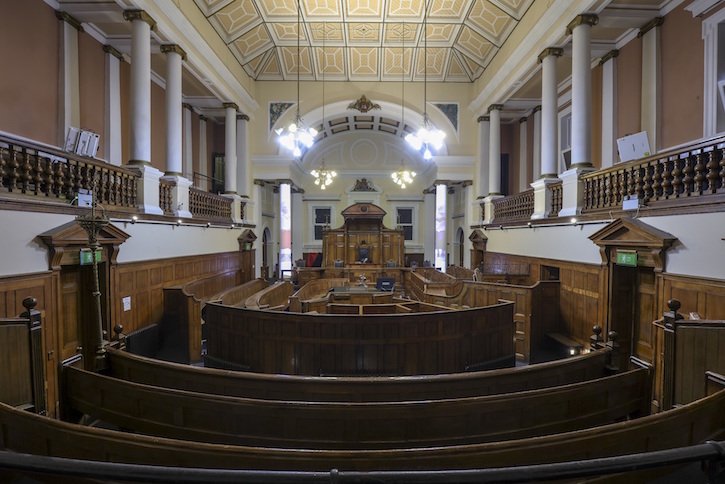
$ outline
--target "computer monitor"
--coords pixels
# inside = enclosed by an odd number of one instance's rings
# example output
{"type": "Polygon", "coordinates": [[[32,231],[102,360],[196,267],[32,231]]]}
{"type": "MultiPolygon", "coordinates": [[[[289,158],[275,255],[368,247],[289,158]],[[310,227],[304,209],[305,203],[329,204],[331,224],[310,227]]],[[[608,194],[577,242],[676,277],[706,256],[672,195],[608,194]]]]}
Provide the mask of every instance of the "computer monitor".
{"type": "Polygon", "coordinates": [[[395,278],[377,278],[376,283],[376,289],[383,291],[394,291],[395,278]]]}

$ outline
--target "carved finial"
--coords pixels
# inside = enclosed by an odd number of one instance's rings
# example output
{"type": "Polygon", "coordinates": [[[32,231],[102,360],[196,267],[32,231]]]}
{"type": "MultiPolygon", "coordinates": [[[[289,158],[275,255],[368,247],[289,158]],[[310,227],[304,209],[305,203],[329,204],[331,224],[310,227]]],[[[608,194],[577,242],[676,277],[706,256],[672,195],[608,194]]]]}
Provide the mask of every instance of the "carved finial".
{"type": "Polygon", "coordinates": [[[670,310],[674,312],[676,312],[680,309],[681,305],[680,301],[676,299],[670,299],[672,300],[668,300],[667,305],[670,310]]]}
{"type": "Polygon", "coordinates": [[[593,333],[590,338],[590,349],[593,350],[599,349],[601,347],[600,344],[602,341],[601,332],[602,334],[602,327],[597,325],[593,326],[593,333]]]}
{"type": "Polygon", "coordinates": [[[609,331],[607,335],[609,341],[616,342],[618,339],[618,333],[615,331],[609,331]]]}
{"type": "Polygon", "coordinates": [[[681,306],[681,302],[676,299],[671,299],[673,300],[668,300],[667,305],[670,311],[664,313],[663,318],[666,326],[672,327],[676,321],[684,319],[683,315],[678,312],[681,306]]]}
{"type": "Polygon", "coordinates": [[[119,323],[120,324],[116,324],[113,328],[114,336],[115,334],[114,339],[116,340],[120,339],[120,337],[123,331],[123,325],[119,323]]]}
{"type": "Polygon", "coordinates": [[[22,304],[26,309],[29,314],[36,306],[37,304],[37,298],[33,297],[25,297],[27,298],[23,299],[22,304]]]}

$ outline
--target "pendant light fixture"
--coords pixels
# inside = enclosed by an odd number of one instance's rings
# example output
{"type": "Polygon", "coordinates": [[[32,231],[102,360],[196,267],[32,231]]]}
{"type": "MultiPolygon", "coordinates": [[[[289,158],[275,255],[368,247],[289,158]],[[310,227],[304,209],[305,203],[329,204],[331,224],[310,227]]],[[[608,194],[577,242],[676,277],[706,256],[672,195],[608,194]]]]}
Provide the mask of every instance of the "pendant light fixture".
{"type": "Polygon", "coordinates": [[[309,149],[313,144],[317,131],[313,128],[304,128],[300,112],[300,70],[301,66],[300,59],[300,49],[301,27],[300,21],[301,11],[301,0],[298,0],[297,5],[297,105],[295,118],[291,124],[286,129],[282,128],[275,130],[279,137],[280,144],[291,151],[294,157],[300,157],[302,154],[302,148],[309,149]]]}
{"type": "Polygon", "coordinates": [[[415,150],[420,150],[424,147],[424,159],[429,160],[432,158],[430,147],[431,146],[437,150],[441,148],[446,134],[432,125],[429,120],[427,113],[427,21],[428,1],[424,1],[423,25],[424,47],[424,105],[423,120],[417,132],[407,135],[405,139],[415,150]]]}
{"type": "MultiPolygon", "coordinates": [[[[404,94],[405,88],[405,42],[406,28],[405,23],[403,23],[401,33],[401,115],[401,132],[404,133],[405,129],[405,98],[404,94]]],[[[415,172],[406,170],[406,169],[402,158],[400,168],[391,175],[394,182],[402,189],[406,188],[406,185],[412,183],[413,179],[416,175],[415,172]]]]}
{"type": "MultiPolygon", "coordinates": [[[[332,179],[337,176],[336,172],[333,170],[329,170],[326,168],[323,153],[320,170],[313,169],[310,174],[315,178],[314,183],[319,186],[323,190],[332,183],[332,179]]],[[[324,66],[321,66],[322,74],[322,131],[324,134],[325,128],[325,71],[327,66],[326,51],[326,42],[327,32],[326,23],[323,23],[323,47],[322,56],[324,60],[324,66]]]]}

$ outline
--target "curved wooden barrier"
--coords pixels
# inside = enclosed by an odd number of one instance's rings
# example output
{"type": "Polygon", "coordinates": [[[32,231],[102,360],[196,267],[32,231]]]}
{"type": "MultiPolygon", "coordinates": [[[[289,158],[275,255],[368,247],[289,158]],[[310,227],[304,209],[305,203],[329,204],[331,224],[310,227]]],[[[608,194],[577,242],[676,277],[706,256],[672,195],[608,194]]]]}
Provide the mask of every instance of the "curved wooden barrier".
{"type": "Polygon", "coordinates": [[[429,313],[369,315],[339,315],[262,311],[211,304],[207,305],[208,356],[241,365],[255,372],[300,375],[410,375],[461,372],[469,365],[487,365],[491,367],[513,366],[513,307],[510,302],[498,305],[457,311],[438,311],[429,313]]]}
{"type": "Polygon", "coordinates": [[[669,411],[633,420],[575,431],[527,439],[455,446],[377,450],[302,450],[233,446],[193,442],[131,434],[110,430],[87,427],[51,419],[0,404],[0,446],[5,449],[23,453],[126,463],[154,464],[186,467],[203,465],[208,468],[327,471],[331,469],[369,471],[379,470],[452,469],[470,469],[571,461],[688,446],[725,435],[725,391],[721,390],[708,397],[669,411]]]}
{"type": "Polygon", "coordinates": [[[345,278],[327,278],[313,280],[307,283],[289,298],[289,311],[301,313],[312,311],[323,312],[328,300],[327,296],[331,288],[336,287],[343,287],[349,284],[349,279],[345,278]]]}
{"type": "Polygon", "coordinates": [[[299,402],[284,400],[265,400],[204,394],[139,384],[113,378],[73,367],[64,367],[65,402],[72,409],[126,429],[141,433],[189,440],[227,444],[310,449],[374,449],[468,444],[531,437],[589,427],[594,422],[603,424],[649,413],[651,371],[642,368],[590,381],[529,391],[453,399],[392,402],[299,402]]]}
{"type": "Polygon", "coordinates": [[[229,289],[218,294],[213,298],[208,301],[211,302],[219,302],[222,304],[230,306],[237,306],[244,303],[249,297],[264,289],[269,286],[268,282],[262,279],[255,279],[229,289]]]}
{"type": "Polygon", "coordinates": [[[290,282],[284,281],[279,281],[248,297],[245,302],[244,307],[252,309],[264,309],[278,311],[282,311],[286,309],[288,305],[289,296],[293,295],[294,287],[290,282]]]}
{"type": "Polygon", "coordinates": [[[109,365],[108,374],[115,378],[144,384],[210,394],[246,397],[261,399],[285,399],[297,401],[345,401],[352,402],[422,400],[453,398],[516,392],[580,382],[602,377],[608,374],[606,367],[609,355],[609,349],[596,351],[581,356],[534,365],[485,371],[435,375],[388,377],[324,377],[266,374],[246,372],[233,372],[166,362],[134,355],[116,349],[108,348],[109,365]]]}

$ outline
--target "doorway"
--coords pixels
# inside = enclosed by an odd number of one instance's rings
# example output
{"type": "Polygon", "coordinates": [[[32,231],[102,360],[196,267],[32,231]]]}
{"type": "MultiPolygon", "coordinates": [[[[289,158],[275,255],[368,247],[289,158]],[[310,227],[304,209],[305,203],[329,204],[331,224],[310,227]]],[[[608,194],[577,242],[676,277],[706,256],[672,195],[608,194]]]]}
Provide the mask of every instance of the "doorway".
{"type": "Polygon", "coordinates": [[[268,244],[271,239],[270,235],[269,228],[265,227],[263,231],[262,242],[262,269],[261,271],[263,280],[269,280],[269,255],[268,244]]]}
{"type": "Polygon", "coordinates": [[[653,268],[640,266],[634,267],[612,264],[612,270],[609,313],[610,317],[610,329],[618,333],[620,348],[622,352],[650,362],[654,361],[652,323],[656,318],[655,311],[655,274],[653,268]]]}
{"type": "Polygon", "coordinates": [[[464,235],[463,231],[460,227],[457,232],[457,265],[460,267],[464,267],[464,235]]]}

